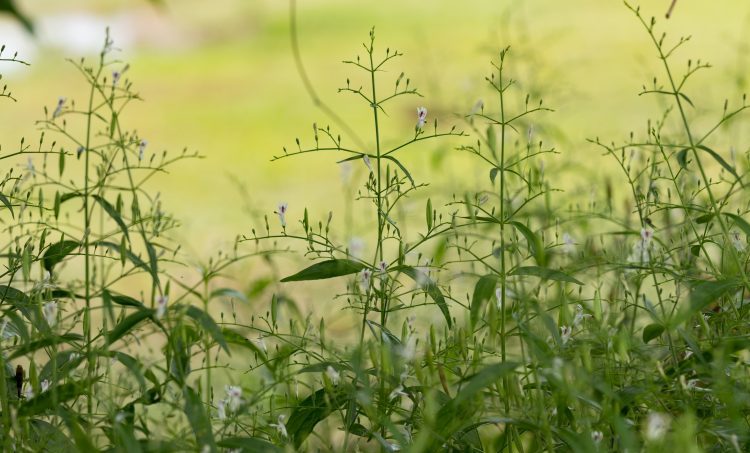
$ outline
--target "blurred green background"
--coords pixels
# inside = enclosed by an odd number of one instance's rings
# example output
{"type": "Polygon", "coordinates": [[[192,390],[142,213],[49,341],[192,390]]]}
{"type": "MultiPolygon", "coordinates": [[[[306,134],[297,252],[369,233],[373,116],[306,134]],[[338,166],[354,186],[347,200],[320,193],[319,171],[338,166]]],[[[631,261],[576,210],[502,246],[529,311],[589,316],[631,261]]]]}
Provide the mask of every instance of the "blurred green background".
{"type": "MultiPolygon", "coordinates": [[[[248,234],[254,224],[253,212],[271,216],[279,201],[289,201],[289,218],[299,218],[305,205],[320,220],[343,207],[339,168],[331,154],[269,162],[285,146],[294,146],[295,136],[312,143],[312,122],[322,126],[331,121],[313,105],[295,68],[290,42],[289,3],[282,0],[174,0],[153,4],[147,1],[25,0],[17,5],[35,21],[37,36],[28,35],[18,23],[4,15],[0,24],[0,40],[32,65],[27,67],[3,63],[0,69],[18,101],[0,103],[0,142],[4,153],[16,149],[22,136],[33,142],[38,134],[33,121],[42,118],[43,106],[53,109],[59,96],[83,100],[85,85],[65,58],[96,55],[108,25],[123,60],[131,63],[128,76],[145,101],[132,107],[125,123],[149,141],[149,151],[197,149],[206,159],[183,162],[152,183],[167,207],[184,224],[179,233],[187,249],[203,255],[225,245],[237,234],[248,234]]],[[[645,129],[647,117],[658,114],[658,102],[636,94],[659,70],[653,47],[636,19],[619,0],[517,1],[314,0],[298,2],[299,45],[309,76],[321,98],[355,128],[368,147],[373,141],[368,108],[352,96],[335,92],[351,76],[353,86],[360,75],[340,62],[361,53],[370,28],[375,26],[378,47],[402,50],[406,55],[390,66],[387,76],[395,79],[403,69],[425,98],[409,98],[393,105],[385,122],[385,145],[406,141],[413,132],[416,106],[426,106],[430,120],[462,126],[462,118],[481,97],[492,110],[483,79],[499,49],[510,44],[512,51],[510,64],[523,89],[542,94],[546,104],[557,111],[539,118],[549,133],[542,138],[562,152],[548,168],[564,169],[552,182],[570,190],[590,191],[598,181],[585,170],[609,168],[611,161],[585,139],[623,140],[631,130],[645,129]]],[[[714,67],[693,81],[694,102],[720,113],[724,98],[746,89],[748,31],[750,3],[745,0],[704,2],[678,0],[672,19],[663,19],[670,0],[642,2],[645,15],[654,15],[671,38],[692,34],[692,41],[675,56],[680,65],[689,58],[709,60],[714,67]]],[[[432,183],[425,193],[440,193],[445,202],[452,191],[489,187],[486,172],[469,156],[453,150],[462,141],[454,140],[435,145],[428,142],[408,150],[405,159],[417,181],[432,183]]],[[[357,185],[364,180],[364,167],[359,164],[352,167],[357,185]]],[[[355,216],[358,230],[366,231],[369,220],[355,216]]],[[[421,201],[415,215],[424,216],[421,201]]]]}

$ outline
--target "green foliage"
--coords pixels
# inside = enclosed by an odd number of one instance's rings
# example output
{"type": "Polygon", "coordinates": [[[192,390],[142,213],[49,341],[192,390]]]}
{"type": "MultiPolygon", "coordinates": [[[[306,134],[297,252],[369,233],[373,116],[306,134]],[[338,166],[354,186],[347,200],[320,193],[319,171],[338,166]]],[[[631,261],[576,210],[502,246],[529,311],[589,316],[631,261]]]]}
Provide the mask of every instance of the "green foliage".
{"type": "Polygon", "coordinates": [[[22,143],[16,155],[29,159],[23,174],[0,183],[0,215],[7,226],[0,285],[0,439],[4,451],[372,451],[662,451],[670,446],[689,451],[746,451],[750,434],[746,422],[750,388],[747,365],[750,353],[747,196],[748,156],[726,156],[733,120],[746,110],[745,98],[733,111],[727,106],[713,125],[702,118],[702,97],[687,92],[692,75],[708,66],[691,60],[681,76],[672,61],[685,38],[672,45],[633,7],[665,69],[642,94],[662,97],[664,114],[621,144],[591,139],[622,171],[616,191],[595,174],[590,204],[554,188],[558,150],[544,145],[555,115],[513,67],[509,47],[499,52],[486,79],[486,98],[462,119],[469,134],[440,125],[440,116],[405,76],[391,67],[402,52],[376,46],[374,28],[359,55],[343,63],[355,71],[338,91],[359,101],[371,120],[370,142],[363,141],[343,119],[323,109],[343,132],[313,124],[312,135],[273,160],[326,153],[365,172],[345,182],[344,195],[366,215],[346,217],[343,233],[338,218],[279,203],[274,221],[258,219],[261,225],[203,263],[183,252],[171,233],[178,223],[164,211],[149,179],[192,154],[154,154],[143,137],[125,127],[123,109],[140,98],[124,75],[127,66],[113,58],[109,36],[96,62],[71,62],[90,90],[84,101],[62,99],[38,124],[43,133],[36,150],[22,143]],[[420,182],[422,171],[407,155],[446,142],[478,165],[480,178],[451,195],[439,184],[420,182]],[[295,244],[304,249],[305,263],[280,261],[295,244]],[[398,111],[416,112],[405,125],[398,111]],[[233,267],[251,258],[252,271],[233,267]]]}

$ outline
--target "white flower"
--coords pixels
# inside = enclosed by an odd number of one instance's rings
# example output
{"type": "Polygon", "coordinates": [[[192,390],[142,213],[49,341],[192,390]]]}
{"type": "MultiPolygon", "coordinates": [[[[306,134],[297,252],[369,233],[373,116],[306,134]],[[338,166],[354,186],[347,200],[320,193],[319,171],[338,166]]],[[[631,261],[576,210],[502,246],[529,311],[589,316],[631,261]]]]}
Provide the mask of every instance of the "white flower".
{"type": "Polygon", "coordinates": [[[650,259],[649,249],[653,236],[653,230],[646,228],[642,228],[640,235],[642,239],[634,244],[631,253],[628,258],[628,262],[637,263],[648,263],[650,259]]]}
{"type": "Polygon", "coordinates": [[[393,452],[400,451],[401,449],[399,445],[395,443],[387,443],[387,445],[386,449],[391,452],[393,452]]]}
{"type": "Polygon", "coordinates": [[[114,418],[115,423],[122,423],[124,422],[126,418],[126,414],[123,412],[121,411],[116,414],[115,419],[114,418]]]}
{"type": "Polygon", "coordinates": [[[653,237],[654,233],[652,229],[648,228],[642,228],[640,234],[644,245],[649,245],[653,237]]]}
{"type": "Polygon", "coordinates": [[[349,243],[349,255],[354,258],[361,259],[364,251],[364,246],[365,246],[364,242],[361,238],[357,237],[352,237],[349,243]]]}
{"type": "Polygon", "coordinates": [[[578,304],[576,306],[576,312],[573,323],[573,327],[578,327],[581,323],[584,320],[590,317],[591,317],[591,315],[584,312],[582,305],[578,304]]]}
{"type": "Polygon", "coordinates": [[[116,85],[120,79],[122,74],[120,71],[113,71],[112,76],[112,83],[113,87],[116,86],[116,85]]]}
{"type": "Polygon", "coordinates": [[[370,173],[373,173],[373,169],[368,155],[363,155],[363,161],[370,173]]]}
{"type": "Polygon", "coordinates": [[[279,414],[277,421],[279,422],[275,424],[271,423],[269,426],[275,427],[280,435],[285,438],[289,436],[288,435],[285,424],[284,425],[285,415],[281,414],[280,416],[279,414]]]}
{"type": "Polygon", "coordinates": [[[600,431],[592,431],[591,433],[591,437],[594,443],[596,444],[600,443],[603,439],[603,433],[600,431]]]}
{"type": "Polygon", "coordinates": [[[166,295],[160,295],[157,299],[156,304],[157,302],[156,317],[157,319],[161,319],[164,315],[166,313],[168,301],[168,296],[166,295]]]}
{"type": "Polygon", "coordinates": [[[407,362],[411,362],[415,358],[416,354],[416,342],[417,340],[415,335],[410,334],[407,339],[405,343],[401,348],[399,352],[402,358],[407,362]]]}
{"type": "Polygon", "coordinates": [[[35,167],[33,161],[34,160],[30,157],[28,157],[27,162],[27,167],[26,165],[28,172],[32,175],[30,176],[35,176],[35,167]]]}
{"type": "Polygon", "coordinates": [[[44,379],[40,384],[41,388],[41,392],[46,392],[49,388],[49,381],[46,379],[44,379]]]}
{"type": "Polygon", "coordinates": [[[230,412],[236,412],[239,408],[242,401],[242,390],[239,386],[235,386],[227,385],[225,389],[227,396],[226,400],[228,404],[230,412]]]}
{"type": "Polygon", "coordinates": [[[369,292],[369,290],[371,283],[372,272],[369,268],[364,268],[360,273],[360,289],[365,292],[369,292]]]}
{"type": "Polygon", "coordinates": [[[220,400],[217,404],[217,414],[219,419],[222,420],[226,419],[226,404],[224,400],[220,400]]]}
{"type": "MultiPolygon", "coordinates": [[[[497,287],[495,294],[497,301],[497,306],[498,310],[503,310],[502,289],[497,287]]],[[[509,288],[506,287],[505,292],[505,301],[509,301],[516,298],[516,294],[509,288]]]]}
{"type": "Polygon", "coordinates": [[[264,353],[265,354],[267,354],[267,348],[264,340],[262,336],[262,335],[259,334],[257,339],[253,340],[252,341],[260,347],[264,353]]]}
{"type": "Polygon", "coordinates": [[[564,325],[560,327],[560,334],[562,342],[563,346],[564,345],[568,342],[570,338],[572,333],[572,329],[570,326],[564,325]]]}
{"type": "Polygon", "coordinates": [[[735,230],[730,233],[730,239],[732,244],[738,252],[742,252],[745,250],[746,246],[745,242],[742,239],[740,232],[735,230]]]}
{"type": "Polygon", "coordinates": [[[388,266],[387,262],[383,260],[381,260],[378,265],[378,267],[381,273],[386,273],[388,266]]]}
{"type": "Polygon", "coordinates": [[[647,440],[656,441],[662,439],[669,428],[670,420],[666,414],[655,412],[651,412],[648,416],[646,424],[646,430],[644,434],[647,440]]]}
{"type": "Polygon", "coordinates": [[[417,110],[418,122],[416,127],[420,129],[424,127],[426,120],[427,113],[427,109],[424,107],[418,107],[417,110]]]}
{"type": "Polygon", "coordinates": [[[568,233],[564,233],[563,236],[563,249],[564,253],[569,255],[574,253],[575,251],[576,244],[574,240],[568,233]]]}
{"type": "Polygon", "coordinates": [[[25,397],[27,400],[32,398],[34,397],[34,393],[32,388],[31,385],[28,385],[24,393],[25,397]]]}
{"type": "Polygon", "coordinates": [[[276,213],[279,217],[281,225],[284,229],[286,226],[286,218],[285,218],[288,208],[288,203],[284,202],[280,202],[277,209],[278,209],[276,213]]]}
{"type": "Polygon", "coordinates": [[[472,115],[482,112],[483,112],[484,107],[484,103],[482,99],[478,99],[473,106],[470,113],[472,115]]]}
{"type": "Polygon", "coordinates": [[[51,301],[46,303],[45,303],[42,310],[44,315],[45,319],[50,327],[54,327],[56,325],[57,319],[58,306],[56,301],[51,301]]]}
{"type": "Polygon", "coordinates": [[[339,164],[340,172],[341,182],[345,185],[349,183],[351,179],[352,170],[352,166],[351,162],[347,161],[339,164]]]}
{"type": "Polygon", "coordinates": [[[85,150],[84,146],[79,146],[77,149],[76,154],[78,159],[80,159],[81,156],[85,150]]]}
{"type": "Polygon", "coordinates": [[[53,113],[52,118],[54,119],[61,114],[63,108],[66,101],[66,97],[60,97],[57,104],[56,108],[53,113]]]}
{"type": "Polygon", "coordinates": [[[144,139],[141,139],[138,146],[139,156],[139,160],[143,160],[144,156],[145,149],[148,143],[148,141],[144,139]]]}
{"type": "Polygon", "coordinates": [[[339,384],[340,379],[340,375],[333,367],[329,365],[326,370],[326,373],[329,378],[333,384],[334,386],[339,384]]]}
{"type": "Polygon", "coordinates": [[[403,386],[399,385],[391,392],[389,396],[389,400],[395,398],[404,396],[408,396],[404,391],[403,386]]]}

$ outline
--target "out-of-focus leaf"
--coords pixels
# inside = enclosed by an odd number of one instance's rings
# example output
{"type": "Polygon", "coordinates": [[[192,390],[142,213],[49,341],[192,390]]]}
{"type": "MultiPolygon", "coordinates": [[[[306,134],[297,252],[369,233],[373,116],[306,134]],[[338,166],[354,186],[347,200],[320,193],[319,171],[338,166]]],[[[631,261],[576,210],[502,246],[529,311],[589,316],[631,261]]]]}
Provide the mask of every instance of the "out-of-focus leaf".
{"type": "Polygon", "coordinates": [[[583,285],[583,283],[569,275],[557,270],[533,266],[522,266],[515,269],[508,274],[511,275],[522,275],[535,276],[544,279],[572,283],[580,285],[583,285]]]}
{"type": "Polygon", "coordinates": [[[481,277],[477,282],[474,289],[470,310],[470,316],[472,325],[476,325],[484,303],[494,295],[497,282],[497,276],[490,274],[481,277]]]}

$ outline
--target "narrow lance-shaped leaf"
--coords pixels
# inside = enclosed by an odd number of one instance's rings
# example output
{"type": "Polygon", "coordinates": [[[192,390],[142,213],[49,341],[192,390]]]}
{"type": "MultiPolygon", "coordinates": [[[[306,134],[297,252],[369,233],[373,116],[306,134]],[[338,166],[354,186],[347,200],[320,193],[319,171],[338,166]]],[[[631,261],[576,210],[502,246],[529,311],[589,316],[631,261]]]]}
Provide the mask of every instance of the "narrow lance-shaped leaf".
{"type": "Polygon", "coordinates": [[[229,349],[221,330],[209,314],[197,307],[190,305],[187,310],[187,315],[196,320],[207,333],[230,355],[229,349]]]}
{"type": "Polygon", "coordinates": [[[349,400],[350,394],[348,387],[342,385],[335,388],[332,394],[327,393],[326,389],[320,389],[296,405],[286,424],[287,430],[290,436],[294,441],[294,447],[299,448],[318,423],[328,417],[331,413],[344,405],[349,400]]]}
{"type": "Polygon", "coordinates": [[[93,195],[93,197],[101,206],[104,210],[118,225],[122,231],[125,237],[129,239],[128,229],[119,212],[105,199],[97,195],[93,195]]]}
{"type": "Polygon", "coordinates": [[[5,207],[10,210],[12,216],[14,219],[14,213],[12,205],[8,198],[4,195],[5,194],[0,193],[0,202],[2,202],[5,207]]]}
{"type": "Polygon", "coordinates": [[[445,299],[436,283],[431,280],[426,274],[410,266],[399,266],[393,269],[395,270],[404,273],[415,281],[433,300],[437,304],[444,316],[449,327],[452,326],[451,316],[445,299]]]}
{"type": "Polygon", "coordinates": [[[332,278],[357,273],[365,267],[363,264],[352,260],[344,259],[333,259],[317,263],[293,275],[281,279],[281,282],[302,281],[325,279],[332,278]]]}
{"type": "Polygon", "coordinates": [[[217,451],[213,435],[210,419],[204,407],[200,396],[195,390],[190,387],[185,387],[184,391],[185,403],[184,411],[187,416],[189,422],[196,439],[199,450],[214,453],[217,451]]]}
{"type": "Polygon", "coordinates": [[[115,342],[127,334],[132,330],[142,321],[152,316],[153,314],[153,310],[144,308],[129,315],[124,319],[108,333],[107,339],[110,344],[115,342]]]}
{"type": "Polygon", "coordinates": [[[508,223],[515,227],[525,238],[527,241],[530,253],[534,258],[538,266],[546,267],[546,258],[543,244],[540,238],[524,224],[516,221],[509,221],[508,223]]]}
{"type": "Polygon", "coordinates": [[[45,270],[52,272],[53,268],[74,250],[81,245],[79,242],[71,240],[63,240],[50,246],[43,255],[43,263],[45,270]]]}
{"type": "Polygon", "coordinates": [[[515,269],[508,274],[511,275],[520,275],[535,276],[544,279],[572,283],[580,285],[584,283],[561,271],[535,266],[522,266],[515,269]]]}
{"type": "Polygon", "coordinates": [[[484,302],[492,297],[497,283],[497,276],[489,274],[481,277],[476,283],[473,294],[470,309],[470,316],[472,325],[476,325],[476,323],[482,310],[484,302]]]}

